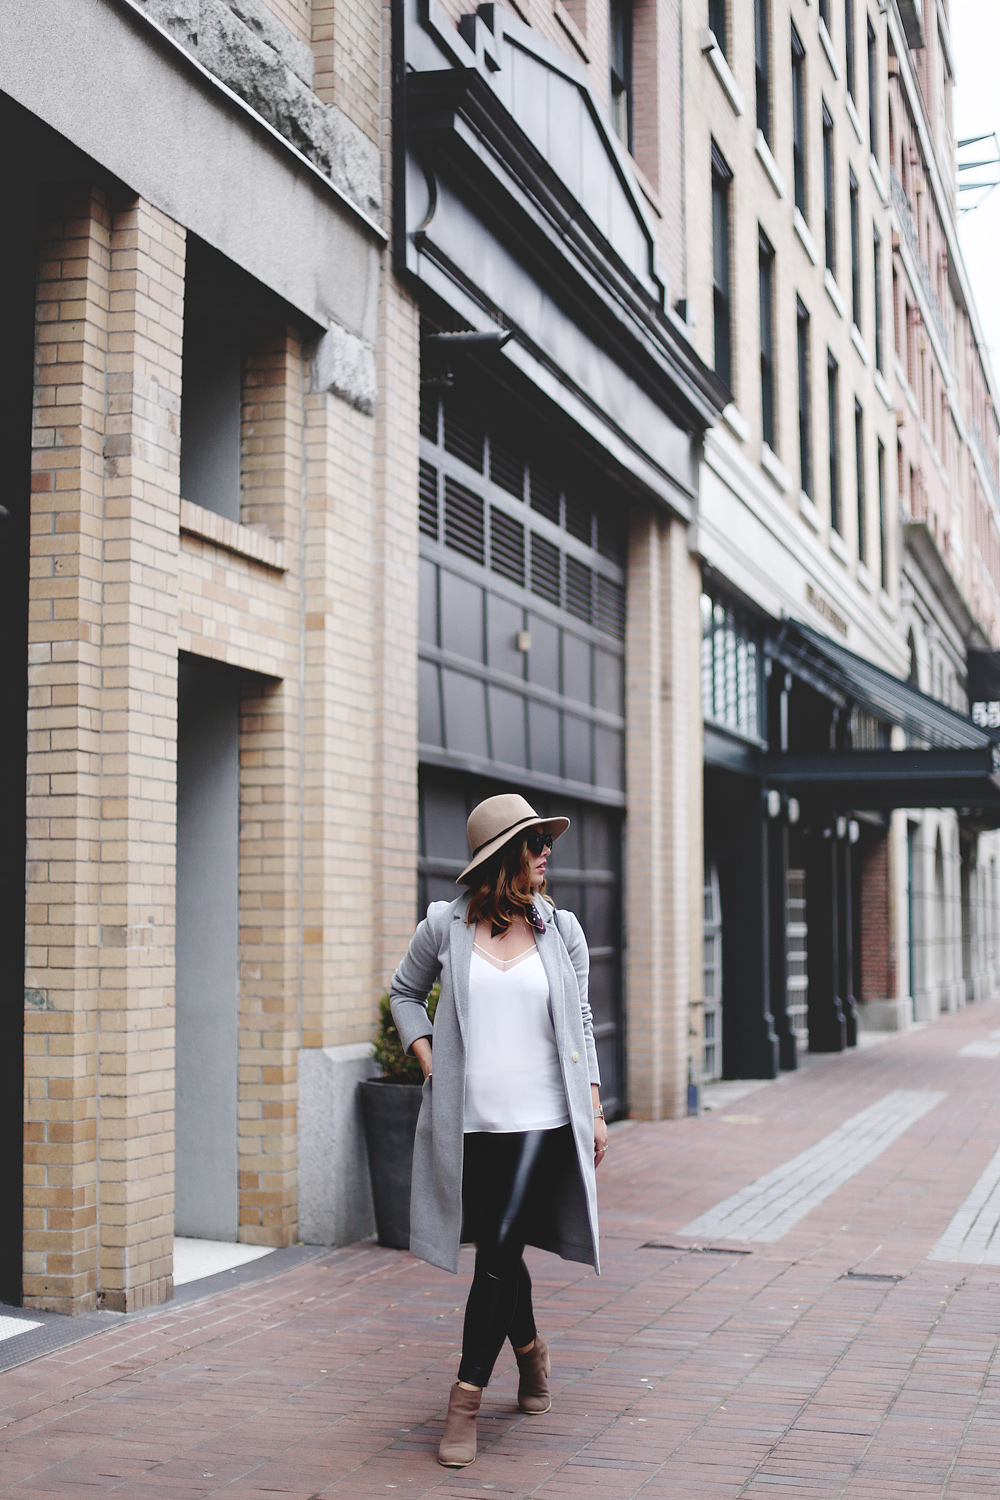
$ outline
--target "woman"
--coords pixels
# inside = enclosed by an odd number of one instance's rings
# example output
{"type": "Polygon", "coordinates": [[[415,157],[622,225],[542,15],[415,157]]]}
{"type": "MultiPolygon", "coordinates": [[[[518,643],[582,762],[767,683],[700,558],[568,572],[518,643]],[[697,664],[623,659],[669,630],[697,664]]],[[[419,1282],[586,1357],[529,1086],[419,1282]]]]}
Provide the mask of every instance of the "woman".
{"type": "Polygon", "coordinates": [[[472,859],[457,880],[468,888],[456,901],[432,903],[390,985],[392,1013],[404,1047],[416,1056],[424,1073],[423,1098],[415,1135],[411,1201],[411,1251],[431,1263],[457,1272],[460,1241],[473,1239],[477,1247],[474,1277],[466,1308],[461,1365],[451,1395],[438,1458],[446,1467],[464,1467],[476,1457],[476,1420],[483,1392],[506,1337],[513,1343],[519,1371],[518,1407],[529,1415],[549,1410],[549,1350],[534,1325],[530,1279],[522,1255],[526,1242],[599,1268],[595,1168],[607,1151],[607,1134],[599,1092],[600,1079],[588,995],[589,954],[580,924],[570,912],[558,913],[544,891],[548,851],[569,825],[567,817],[540,818],[522,796],[506,793],[480,802],[467,821],[472,859]],[[440,977],[441,989],[433,1026],[427,1015],[426,994],[440,977]]]}

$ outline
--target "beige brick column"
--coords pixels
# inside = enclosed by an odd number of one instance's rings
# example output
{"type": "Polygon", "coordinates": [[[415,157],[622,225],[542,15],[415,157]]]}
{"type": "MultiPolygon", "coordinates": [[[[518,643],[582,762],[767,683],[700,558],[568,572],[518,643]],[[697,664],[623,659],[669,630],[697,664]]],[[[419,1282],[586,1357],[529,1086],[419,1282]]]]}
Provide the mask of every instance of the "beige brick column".
{"type": "Polygon", "coordinates": [[[24,1297],[29,1306],[72,1312],[95,1306],[98,1285],[97,1204],[97,1146],[98,868],[94,857],[100,838],[101,647],[105,393],[110,265],[108,202],[99,191],[75,188],[44,203],[39,261],[32,481],[28,748],[28,821],[25,1054],[25,1170],[24,1297]]]}
{"type": "Polygon", "coordinates": [[[109,1308],[132,1310],[170,1295],[173,1221],[173,961],[176,812],[176,622],[179,507],[179,429],[185,238],[183,229],[140,199],[115,214],[111,238],[111,291],[108,348],[104,586],[100,940],[99,1198],[101,1302],[109,1308]]]}
{"type": "MultiPolygon", "coordinates": [[[[296,1221],[296,1115],[301,967],[300,851],[303,811],[300,796],[300,684],[297,670],[278,682],[248,679],[242,703],[240,738],[240,900],[239,1159],[239,1238],[245,1242],[282,1246],[294,1242],[296,1221]]],[[[242,523],[262,526],[283,544],[289,584],[299,590],[304,449],[304,377],[301,341],[293,326],[263,334],[246,358],[242,431],[242,523]]],[[[300,610],[285,622],[288,638],[281,643],[298,664],[304,617],[300,610]]]]}
{"type": "Polygon", "coordinates": [[[701,911],[692,898],[692,881],[700,888],[701,786],[700,742],[692,634],[697,630],[697,570],[688,554],[686,527],[677,520],[636,507],[630,534],[626,683],[628,813],[625,893],[628,1092],[630,1113],[639,1118],[659,1119],[679,1115],[685,1110],[692,955],[697,951],[701,911]]]}

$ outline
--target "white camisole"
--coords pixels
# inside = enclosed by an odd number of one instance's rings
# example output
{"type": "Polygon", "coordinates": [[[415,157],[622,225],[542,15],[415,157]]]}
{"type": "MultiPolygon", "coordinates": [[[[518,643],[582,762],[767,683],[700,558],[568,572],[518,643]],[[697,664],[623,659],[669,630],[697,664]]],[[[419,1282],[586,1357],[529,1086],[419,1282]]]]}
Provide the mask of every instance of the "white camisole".
{"type": "Polygon", "coordinates": [[[507,1133],[556,1128],[567,1123],[569,1116],[552,1022],[548,981],[537,948],[502,972],[474,949],[471,961],[466,1055],[465,1132],[507,1133]]]}

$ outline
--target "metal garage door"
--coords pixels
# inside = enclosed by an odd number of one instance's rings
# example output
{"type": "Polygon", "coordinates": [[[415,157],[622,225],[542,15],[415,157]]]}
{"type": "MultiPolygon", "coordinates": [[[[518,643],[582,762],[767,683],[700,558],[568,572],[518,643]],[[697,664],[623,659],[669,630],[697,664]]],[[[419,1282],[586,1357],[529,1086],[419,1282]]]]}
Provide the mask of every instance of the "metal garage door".
{"type": "Polygon", "coordinates": [[[541,812],[566,812],[573,825],[558,843],[550,866],[553,897],[581,917],[591,946],[593,1003],[608,1103],[622,1109],[621,954],[621,851],[624,802],[624,650],[626,502],[612,492],[601,472],[553,455],[554,440],[531,439],[524,423],[452,395],[424,397],[421,415],[420,751],[421,803],[420,902],[455,896],[454,877],[467,861],[466,817],[476,801],[501,789],[522,788],[541,812]]]}

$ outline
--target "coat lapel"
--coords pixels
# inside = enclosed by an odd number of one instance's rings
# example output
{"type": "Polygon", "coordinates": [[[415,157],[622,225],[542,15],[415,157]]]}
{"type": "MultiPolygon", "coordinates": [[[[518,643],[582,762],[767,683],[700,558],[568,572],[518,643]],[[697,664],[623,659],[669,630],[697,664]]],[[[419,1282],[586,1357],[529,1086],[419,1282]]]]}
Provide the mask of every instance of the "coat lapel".
{"type": "Polygon", "coordinates": [[[560,948],[560,938],[555,923],[555,910],[542,898],[536,898],[535,908],[543,916],[545,923],[545,933],[536,933],[536,941],[543,966],[548,980],[554,1032],[560,1046],[564,1036],[564,979],[560,948]]]}
{"type": "Polygon", "coordinates": [[[457,900],[453,910],[449,943],[450,949],[453,998],[463,1043],[466,1044],[471,962],[473,947],[473,934],[465,919],[469,897],[468,893],[457,900]]]}

